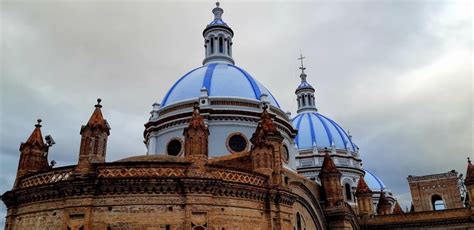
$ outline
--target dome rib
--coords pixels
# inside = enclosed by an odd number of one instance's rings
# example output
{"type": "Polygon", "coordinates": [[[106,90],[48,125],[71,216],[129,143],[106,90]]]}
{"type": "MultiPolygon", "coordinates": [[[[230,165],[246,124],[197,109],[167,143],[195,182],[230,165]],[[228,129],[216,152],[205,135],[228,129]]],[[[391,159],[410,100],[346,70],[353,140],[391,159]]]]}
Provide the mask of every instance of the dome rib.
{"type": "Polygon", "coordinates": [[[165,106],[170,95],[178,84],[189,75],[195,71],[203,67],[199,67],[197,68],[196,68],[190,71],[183,76],[176,82],[173,85],[167,93],[162,101],[161,106],[165,106]]]}
{"type": "Polygon", "coordinates": [[[366,183],[370,186],[368,187],[374,191],[378,191],[386,189],[386,188],[385,184],[381,181],[381,179],[376,176],[376,175],[365,169],[364,168],[365,174],[364,178],[366,182],[366,183]],[[375,182],[376,184],[373,183],[375,182]]]}
{"type": "Polygon", "coordinates": [[[329,129],[325,121],[319,116],[318,115],[317,113],[313,113],[313,115],[315,115],[321,122],[322,123],[324,128],[325,128],[327,136],[328,136],[329,142],[330,144],[333,143],[334,139],[333,140],[332,134],[329,129]]]}
{"type": "Polygon", "coordinates": [[[203,87],[207,89],[209,97],[246,98],[258,101],[261,101],[261,95],[266,94],[271,105],[280,108],[279,104],[269,90],[256,80],[248,73],[243,69],[232,64],[220,63],[211,63],[192,70],[187,73],[175,82],[163,99],[161,105],[162,108],[175,103],[182,101],[190,100],[199,98],[200,92],[203,87]]]}
{"type": "Polygon", "coordinates": [[[334,126],[340,137],[343,142],[344,146],[344,148],[347,148],[346,141],[344,137],[338,127],[337,123],[336,123],[332,120],[322,115],[320,116],[322,116],[326,119],[334,126]]]}
{"type": "Polygon", "coordinates": [[[268,92],[273,100],[274,100],[275,104],[280,108],[280,106],[278,102],[270,91],[268,89],[268,92]]]}
{"type": "Polygon", "coordinates": [[[211,63],[206,70],[202,85],[203,88],[204,86],[207,90],[209,95],[211,94],[211,88],[213,73],[217,64],[218,63],[211,63]]]}
{"type": "MultiPolygon", "coordinates": [[[[349,136],[345,130],[344,129],[343,130],[341,126],[334,122],[337,128],[343,132],[345,136],[345,137],[349,137],[349,136]]],[[[357,151],[356,150],[355,146],[350,138],[346,138],[348,139],[347,143],[350,143],[353,150],[353,151],[357,151]]],[[[347,145],[346,143],[346,147],[347,149],[347,145]]]]}
{"type": "Polygon", "coordinates": [[[330,119],[322,115],[320,116],[322,116],[332,123],[333,125],[336,129],[339,134],[339,135],[343,141],[344,145],[344,146],[347,150],[347,143],[350,141],[352,148],[353,151],[355,151],[355,149],[353,145],[352,146],[352,141],[351,141],[346,140],[347,134],[337,123],[330,119]],[[344,132],[344,136],[343,134],[344,132]]]}
{"type": "Polygon", "coordinates": [[[296,116],[294,120],[296,120],[298,117],[299,119],[297,122],[296,129],[298,129],[298,133],[296,137],[296,144],[299,146],[300,133],[299,133],[301,121],[304,114],[300,114],[296,116]]]}
{"type": "Polygon", "coordinates": [[[311,138],[312,142],[312,145],[313,147],[315,143],[316,145],[316,147],[318,143],[315,135],[313,123],[311,117],[312,116],[308,113],[307,112],[307,117],[309,121],[310,127],[311,138]]]}
{"type": "Polygon", "coordinates": [[[255,95],[255,99],[259,100],[261,95],[261,92],[257,84],[254,80],[247,72],[240,68],[234,65],[228,64],[228,65],[233,67],[239,70],[247,79],[251,85],[253,89],[255,95]]]}
{"type": "Polygon", "coordinates": [[[336,122],[317,112],[310,112],[308,111],[300,113],[295,117],[293,119],[293,124],[298,131],[298,134],[295,141],[299,149],[308,149],[316,146],[319,148],[331,148],[334,144],[339,149],[343,149],[351,151],[353,154],[357,151],[354,145],[345,131],[336,122]]]}

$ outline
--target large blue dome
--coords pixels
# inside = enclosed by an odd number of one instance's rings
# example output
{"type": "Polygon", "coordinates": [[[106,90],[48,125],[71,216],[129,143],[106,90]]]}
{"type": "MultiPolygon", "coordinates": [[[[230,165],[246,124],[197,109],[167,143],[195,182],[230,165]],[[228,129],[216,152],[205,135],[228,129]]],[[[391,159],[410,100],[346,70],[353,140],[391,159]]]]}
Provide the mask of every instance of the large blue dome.
{"type": "Polygon", "coordinates": [[[314,147],[323,148],[331,148],[333,144],[339,149],[348,149],[353,152],[356,152],[356,146],[352,142],[348,134],[334,121],[316,112],[304,112],[298,114],[293,120],[293,126],[298,130],[298,134],[295,139],[298,149],[310,149],[314,147]]]}
{"type": "Polygon", "coordinates": [[[162,107],[178,102],[186,100],[199,98],[201,90],[204,86],[208,91],[209,97],[218,97],[241,98],[259,100],[262,94],[266,94],[270,103],[274,106],[280,107],[278,103],[268,89],[267,89],[244,70],[232,64],[216,63],[212,63],[190,71],[177,81],[166,94],[161,104],[162,107]]]}
{"type": "Polygon", "coordinates": [[[364,179],[367,184],[371,190],[375,192],[383,190],[386,188],[385,184],[383,183],[381,179],[371,172],[364,169],[365,173],[364,179]]]}

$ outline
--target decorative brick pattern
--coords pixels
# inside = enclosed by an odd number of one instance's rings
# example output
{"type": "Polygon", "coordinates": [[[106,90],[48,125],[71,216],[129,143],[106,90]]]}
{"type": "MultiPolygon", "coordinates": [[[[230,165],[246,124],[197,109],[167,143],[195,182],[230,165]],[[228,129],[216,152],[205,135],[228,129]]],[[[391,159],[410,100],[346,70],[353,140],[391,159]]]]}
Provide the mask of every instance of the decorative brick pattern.
{"type": "Polygon", "coordinates": [[[22,179],[19,185],[20,188],[26,188],[43,185],[72,179],[73,169],[72,167],[68,167],[68,168],[46,172],[44,173],[38,174],[22,179]]]}
{"type": "Polygon", "coordinates": [[[172,177],[185,177],[185,168],[105,168],[103,169],[99,169],[98,176],[100,178],[116,178],[137,177],[167,177],[165,178],[172,177]]]}
{"type": "Polygon", "coordinates": [[[218,179],[229,182],[234,182],[246,184],[250,184],[256,186],[265,186],[266,182],[266,178],[259,176],[254,175],[247,173],[240,172],[227,170],[222,170],[218,169],[220,170],[213,170],[212,173],[215,178],[218,179]]]}

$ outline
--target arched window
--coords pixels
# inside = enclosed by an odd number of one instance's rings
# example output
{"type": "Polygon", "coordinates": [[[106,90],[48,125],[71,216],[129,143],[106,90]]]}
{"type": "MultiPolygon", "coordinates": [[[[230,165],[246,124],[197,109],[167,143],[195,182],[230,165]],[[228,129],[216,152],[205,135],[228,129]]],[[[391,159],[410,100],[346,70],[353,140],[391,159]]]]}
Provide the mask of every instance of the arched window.
{"type": "Polygon", "coordinates": [[[283,161],[286,163],[290,162],[289,161],[289,150],[287,146],[285,145],[287,144],[283,144],[282,153],[281,153],[283,161]]]}
{"type": "Polygon", "coordinates": [[[215,38],[211,37],[210,42],[210,53],[213,54],[214,52],[214,39],[215,38]]]}
{"type": "Polygon", "coordinates": [[[219,52],[222,53],[223,53],[223,46],[224,48],[223,43],[223,38],[221,37],[219,37],[219,52]]]}
{"type": "Polygon", "coordinates": [[[305,95],[302,95],[302,106],[306,106],[306,102],[305,95]]]}
{"type": "Polygon", "coordinates": [[[347,182],[344,186],[345,188],[345,192],[346,200],[348,201],[352,201],[352,194],[351,187],[347,182]]]}
{"type": "Polygon", "coordinates": [[[301,217],[299,213],[300,212],[297,212],[296,217],[296,230],[302,230],[301,217]]]}
{"type": "Polygon", "coordinates": [[[231,55],[230,50],[230,40],[227,40],[226,45],[227,43],[227,54],[230,55],[231,55]]]}
{"type": "Polygon", "coordinates": [[[436,194],[434,196],[433,194],[431,201],[432,199],[432,204],[433,210],[444,210],[446,209],[445,204],[441,196],[440,196],[436,194]]]}

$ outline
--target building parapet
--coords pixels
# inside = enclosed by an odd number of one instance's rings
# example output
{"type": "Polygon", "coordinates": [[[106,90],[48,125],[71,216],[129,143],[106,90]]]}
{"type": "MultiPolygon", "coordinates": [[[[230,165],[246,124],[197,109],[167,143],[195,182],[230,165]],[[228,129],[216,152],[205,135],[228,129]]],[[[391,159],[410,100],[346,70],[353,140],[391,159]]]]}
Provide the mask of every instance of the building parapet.
{"type": "Polygon", "coordinates": [[[450,178],[454,177],[457,178],[458,177],[458,173],[454,170],[451,170],[451,171],[444,173],[435,174],[420,176],[415,176],[409,175],[407,178],[408,182],[420,181],[429,180],[435,180],[439,179],[450,178]]]}
{"type": "Polygon", "coordinates": [[[367,229],[399,229],[413,227],[443,226],[445,227],[450,225],[463,224],[470,223],[469,227],[474,227],[473,211],[469,208],[459,208],[455,209],[451,209],[435,211],[427,211],[408,213],[399,214],[379,215],[374,216],[371,218],[364,221],[364,223],[361,224],[367,226],[367,229]]]}

